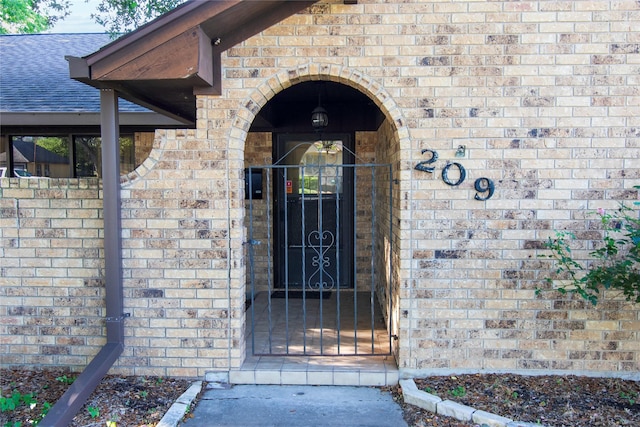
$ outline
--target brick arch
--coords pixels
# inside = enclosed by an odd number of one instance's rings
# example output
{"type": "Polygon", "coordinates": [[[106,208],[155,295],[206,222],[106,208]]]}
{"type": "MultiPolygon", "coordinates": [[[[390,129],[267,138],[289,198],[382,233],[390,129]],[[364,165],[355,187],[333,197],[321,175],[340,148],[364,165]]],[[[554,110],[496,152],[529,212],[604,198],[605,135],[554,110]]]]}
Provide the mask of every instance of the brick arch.
{"type": "Polygon", "coordinates": [[[155,129],[154,138],[152,148],[147,157],[141,164],[132,171],[120,177],[121,185],[122,188],[132,185],[144,177],[149,172],[155,168],[155,166],[162,157],[166,143],[168,132],[175,133],[177,132],[174,130],[160,129],[155,129]]]}
{"type": "MultiPolygon", "coordinates": [[[[364,94],[375,103],[387,119],[392,141],[388,142],[396,147],[395,153],[390,153],[388,160],[393,164],[392,168],[394,176],[401,168],[402,157],[408,155],[411,145],[409,129],[399,107],[389,93],[373,78],[359,71],[338,65],[311,63],[282,71],[268,78],[241,102],[231,127],[229,137],[229,145],[242,151],[236,155],[244,156],[245,145],[251,125],[262,108],[277,94],[297,84],[310,81],[330,81],[346,85],[364,94]]],[[[386,314],[394,319],[393,329],[388,332],[396,336],[400,335],[400,312],[399,293],[401,277],[393,276],[388,285],[392,289],[389,295],[394,299],[392,312],[386,314]]],[[[389,236],[389,240],[394,240],[395,254],[387,267],[393,271],[399,270],[400,254],[407,243],[403,241],[397,241],[396,236],[389,236]]],[[[395,202],[390,208],[392,218],[404,219],[408,211],[395,208],[395,202]]],[[[402,186],[398,185],[391,190],[394,200],[399,200],[402,186]]],[[[393,353],[398,357],[400,350],[400,343],[394,343],[393,353]]],[[[386,241],[381,237],[380,244],[387,245],[386,241]]],[[[245,272],[249,263],[243,262],[245,272]]],[[[241,305],[245,300],[237,300],[241,305]]]]}
{"type": "Polygon", "coordinates": [[[230,137],[243,146],[252,123],[259,112],[276,94],[298,83],[309,81],[329,80],[349,86],[368,96],[378,107],[389,121],[393,123],[400,148],[409,147],[409,133],[408,128],[399,108],[391,96],[376,80],[361,72],[340,65],[312,63],[281,71],[267,80],[259,86],[243,101],[232,126],[230,137]]]}

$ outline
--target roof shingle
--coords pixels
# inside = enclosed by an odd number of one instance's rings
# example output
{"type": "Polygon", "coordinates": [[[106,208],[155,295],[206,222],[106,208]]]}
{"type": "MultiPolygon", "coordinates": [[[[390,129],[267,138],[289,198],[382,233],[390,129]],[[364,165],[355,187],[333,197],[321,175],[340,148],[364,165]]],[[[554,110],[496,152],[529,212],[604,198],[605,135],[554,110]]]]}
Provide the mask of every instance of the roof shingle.
{"type": "MultiPolygon", "coordinates": [[[[64,112],[100,112],[100,99],[99,90],[69,78],[69,66],[64,56],[84,56],[93,52],[112,41],[108,34],[34,34],[30,35],[0,35],[0,112],[20,113],[25,112],[51,113],[64,112]]],[[[119,104],[120,112],[146,112],[150,110],[122,99],[119,104]]]]}

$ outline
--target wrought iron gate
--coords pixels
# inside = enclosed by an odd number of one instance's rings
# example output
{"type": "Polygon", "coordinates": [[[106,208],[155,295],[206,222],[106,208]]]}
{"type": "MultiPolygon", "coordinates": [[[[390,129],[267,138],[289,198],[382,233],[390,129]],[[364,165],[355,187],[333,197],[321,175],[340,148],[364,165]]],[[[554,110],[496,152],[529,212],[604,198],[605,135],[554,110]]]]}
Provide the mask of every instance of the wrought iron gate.
{"type": "Polygon", "coordinates": [[[252,351],[254,355],[377,355],[391,353],[392,328],[391,261],[392,224],[391,219],[391,166],[387,164],[345,164],[330,162],[330,145],[297,144],[290,152],[297,150],[303,154],[292,164],[277,164],[248,168],[247,175],[246,187],[246,200],[248,211],[248,249],[250,290],[247,300],[252,351]]]}

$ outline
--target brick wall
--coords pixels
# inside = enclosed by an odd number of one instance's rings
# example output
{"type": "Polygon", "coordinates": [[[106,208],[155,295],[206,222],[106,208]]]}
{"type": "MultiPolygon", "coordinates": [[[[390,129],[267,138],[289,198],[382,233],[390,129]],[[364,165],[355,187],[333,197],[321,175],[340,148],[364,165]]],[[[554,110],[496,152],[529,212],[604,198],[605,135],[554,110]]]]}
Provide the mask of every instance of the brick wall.
{"type": "Polygon", "coordinates": [[[207,136],[207,130],[158,131],[150,157],[123,188],[122,197],[124,262],[125,268],[125,311],[132,313],[125,325],[126,347],[116,369],[141,375],[202,376],[207,371],[238,367],[244,351],[244,333],[241,326],[244,318],[244,283],[242,257],[244,234],[241,211],[244,193],[242,183],[243,164],[236,162],[233,173],[229,173],[231,153],[226,140],[207,136]]]}
{"type": "MultiPolygon", "coordinates": [[[[244,299],[246,274],[243,172],[248,156],[249,128],[255,115],[277,93],[301,81],[327,79],[353,87],[368,95],[387,118],[375,135],[377,161],[391,163],[395,180],[392,193],[393,236],[380,234],[378,248],[391,248],[390,263],[380,261],[394,287],[398,364],[407,373],[486,370],[561,371],[636,375],[640,368],[640,309],[610,295],[596,309],[549,291],[535,296],[552,266],[539,257],[542,243],[558,229],[577,230],[587,249],[600,232],[588,212],[600,207],[611,209],[639,198],[632,186],[640,184],[640,4],[635,1],[444,2],[360,0],[356,6],[324,1],[229,50],[223,56],[223,95],[198,97],[198,122],[195,130],[158,132],[149,158],[122,185],[126,307],[133,315],[126,322],[126,349],[115,369],[127,373],[193,376],[240,367],[244,352],[244,299]],[[460,186],[448,186],[441,177],[442,169],[453,160],[463,165],[468,177],[460,186]],[[475,201],[474,180],[483,176],[495,181],[496,193],[487,201],[475,201]],[[425,148],[439,153],[433,174],[414,170],[416,164],[429,158],[425,148]],[[464,157],[454,156],[459,145],[467,147],[464,157]]],[[[40,254],[33,245],[78,241],[79,227],[65,222],[61,230],[48,215],[68,215],[76,189],[43,194],[2,181],[2,246],[3,320],[3,363],[30,364],[44,356],[50,364],[65,363],[64,354],[48,355],[44,351],[95,353],[102,339],[102,328],[85,335],[46,327],[71,327],[72,309],[56,304],[58,298],[70,298],[71,289],[83,295],[68,302],[78,309],[87,310],[86,299],[101,311],[100,258],[80,256],[72,267],[60,266],[60,252],[40,254]],[[28,220],[15,220],[16,200],[47,205],[32,214],[44,223],[27,227],[28,220]],[[60,310],[49,325],[41,325],[48,310],[60,310]],[[8,327],[30,328],[14,337],[8,327]],[[85,342],[68,343],[70,335],[85,342]],[[36,237],[38,228],[48,237],[36,237]]],[[[91,327],[103,328],[99,317],[84,315],[91,327]]]]}
{"type": "Polygon", "coordinates": [[[96,179],[83,179],[73,180],[61,179],[31,180],[13,178],[0,180],[0,325],[1,361],[2,365],[85,366],[105,342],[104,303],[104,264],[102,250],[103,226],[100,182],[96,179]]]}

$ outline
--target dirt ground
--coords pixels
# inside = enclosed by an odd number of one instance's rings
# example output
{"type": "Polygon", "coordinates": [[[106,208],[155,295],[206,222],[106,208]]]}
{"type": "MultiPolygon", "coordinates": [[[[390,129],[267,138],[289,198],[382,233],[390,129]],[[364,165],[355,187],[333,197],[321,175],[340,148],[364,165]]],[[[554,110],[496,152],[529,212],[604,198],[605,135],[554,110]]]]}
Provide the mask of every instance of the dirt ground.
{"type": "MultiPolygon", "coordinates": [[[[523,376],[507,374],[483,374],[432,377],[414,380],[418,388],[440,397],[520,421],[537,422],[548,427],[587,427],[640,426],[640,382],[618,379],[569,376],[523,376]]],[[[108,376],[101,383],[74,419],[70,427],[151,427],[156,425],[171,405],[189,386],[192,381],[152,377],[128,377],[108,376]]],[[[2,369],[0,373],[0,427],[24,427],[36,424],[69,386],[77,375],[63,370],[33,371],[2,369]]],[[[461,427],[482,427],[474,424],[436,415],[403,402],[400,386],[385,388],[402,407],[405,419],[410,426],[461,427]]]]}
{"type": "MultiPolygon", "coordinates": [[[[190,385],[191,381],[152,377],[129,377],[107,376],[90,396],[84,406],[75,417],[70,427],[90,426],[111,427],[154,427],[173,403],[190,385]]],[[[48,408],[56,402],[78,375],[63,370],[31,371],[1,369],[0,374],[0,386],[2,394],[0,401],[0,427],[24,427],[36,424],[42,419],[48,408]],[[12,406],[12,400],[16,409],[7,409],[6,405],[12,406]]]]}
{"type": "MultiPolygon", "coordinates": [[[[571,376],[527,376],[507,374],[480,374],[434,377],[414,380],[418,389],[469,406],[519,421],[537,423],[549,427],[587,427],[640,426],[640,383],[636,381],[608,378],[598,378],[571,376]]],[[[405,404],[402,400],[400,387],[395,387],[392,391],[394,397],[403,407],[405,418],[411,426],[467,427],[476,425],[437,416],[414,406],[405,404]]]]}

